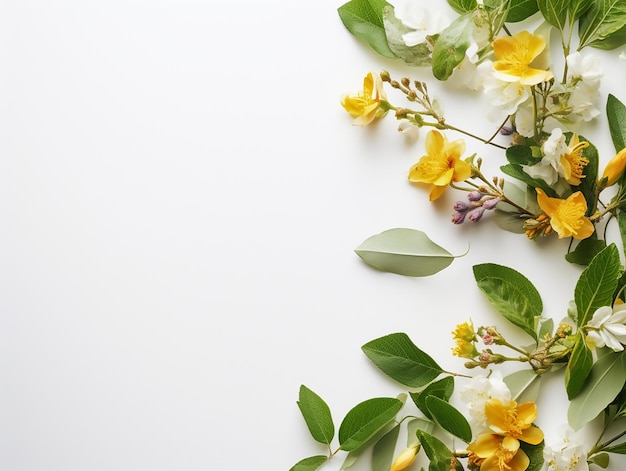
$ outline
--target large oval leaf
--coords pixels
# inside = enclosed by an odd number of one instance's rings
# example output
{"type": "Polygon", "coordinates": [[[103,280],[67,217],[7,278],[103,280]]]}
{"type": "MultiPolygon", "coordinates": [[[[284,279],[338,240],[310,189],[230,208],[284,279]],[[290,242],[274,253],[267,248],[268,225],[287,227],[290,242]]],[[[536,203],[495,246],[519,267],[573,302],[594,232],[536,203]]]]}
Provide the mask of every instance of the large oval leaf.
{"type": "Polygon", "coordinates": [[[385,434],[377,441],[372,450],[372,471],[388,471],[393,461],[395,451],[400,431],[400,425],[397,425],[385,434]]]}
{"type": "Polygon", "coordinates": [[[368,43],[375,51],[384,56],[390,58],[396,58],[387,43],[382,14],[383,8],[389,4],[384,0],[351,0],[338,8],[338,13],[346,29],[356,37],[368,43]]]}
{"type": "Polygon", "coordinates": [[[329,445],[334,437],[334,426],[329,408],[323,399],[314,392],[302,384],[299,393],[299,399],[297,404],[304,418],[308,428],[311,434],[315,440],[321,443],[329,445]]]}
{"type": "Polygon", "coordinates": [[[570,403],[568,411],[568,420],[573,429],[578,430],[601,413],[613,400],[620,392],[626,381],[626,369],[624,363],[625,357],[623,353],[611,353],[599,358],[594,365],[582,390],[570,403]]]}
{"type": "Polygon", "coordinates": [[[366,343],[362,348],[367,357],[384,373],[391,378],[406,386],[417,388],[427,385],[443,372],[442,368],[431,357],[416,346],[405,333],[393,333],[366,343]]]}
{"type": "Polygon", "coordinates": [[[365,443],[394,419],[403,406],[403,402],[399,399],[383,397],[384,398],[373,398],[365,401],[359,404],[350,410],[342,422],[339,429],[339,440],[341,449],[347,451],[355,450],[365,443]]]}
{"type": "Polygon", "coordinates": [[[504,382],[510,390],[512,399],[519,403],[526,402],[536,402],[539,395],[540,388],[541,376],[537,374],[531,369],[525,369],[514,372],[502,378],[504,382]]]}
{"type": "Polygon", "coordinates": [[[426,398],[426,404],[430,413],[438,425],[453,435],[468,443],[472,440],[472,433],[470,425],[463,415],[455,408],[447,402],[435,396],[430,396],[426,398]]]}
{"type": "Polygon", "coordinates": [[[409,276],[419,277],[433,275],[450,265],[455,257],[447,251],[435,243],[422,231],[405,228],[394,228],[373,236],[367,239],[354,250],[369,265],[383,271],[409,276]]]}
{"type": "Polygon", "coordinates": [[[580,331],[577,335],[576,341],[566,368],[565,375],[565,382],[568,399],[574,398],[583,387],[592,368],[593,364],[593,360],[592,353],[585,341],[584,334],[580,331]]]}

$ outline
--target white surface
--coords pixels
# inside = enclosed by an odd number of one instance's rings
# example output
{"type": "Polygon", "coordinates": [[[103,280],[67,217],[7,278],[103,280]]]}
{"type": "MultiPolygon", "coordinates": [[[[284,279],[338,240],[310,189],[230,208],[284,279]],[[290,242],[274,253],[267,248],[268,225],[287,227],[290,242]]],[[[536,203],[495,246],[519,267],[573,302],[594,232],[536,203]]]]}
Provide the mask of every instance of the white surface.
{"type": "MultiPolygon", "coordinates": [[[[298,387],[304,383],[327,400],[338,424],[345,413],[360,400],[403,391],[377,373],[359,350],[363,342],[401,330],[446,367],[461,369],[462,362],[449,356],[453,326],[471,317],[478,324],[497,320],[474,285],[470,267],[479,262],[507,264],[527,275],[541,290],[547,315],[562,318],[580,270],[563,261],[567,243],[553,239],[533,243],[496,229],[492,222],[457,227],[449,223],[454,194],[431,206],[424,190],[407,184],[406,172],[421,154],[423,141],[407,147],[391,117],[372,129],[355,128],[338,104],[343,94],[359,90],[365,72],[383,69],[428,79],[428,73],[379,58],[347,33],[335,12],[341,2],[326,0],[306,3],[190,0],[58,0],[6,0],[0,8],[0,336],[0,464],[11,471],[288,469],[301,458],[325,451],[311,440],[296,405],[298,387]],[[409,279],[369,270],[352,251],[364,238],[394,226],[420,228],[453,253],[471,252],[433,278],[409,279]]],[[[493,130],[469,96],[448,90],[441,95],[449,120],[488,136],[493,130]]],[[[541,401],[539,423],[549,429],[566,420],[564,414],[549,415],[563,404],[558,395],[541,401]]],[[[587,134],[607,160],[613,151],[604,118],[587,134]]],[[[468,141],[468,150],[478,152],[496,169],[503,157],[493,149],[468,141]]],[[[607,76],[603,88],[619,96],[616,76],[607,76]]],[[[623,64],[604,61],[603,65],[623,71],[623,64]]]]}

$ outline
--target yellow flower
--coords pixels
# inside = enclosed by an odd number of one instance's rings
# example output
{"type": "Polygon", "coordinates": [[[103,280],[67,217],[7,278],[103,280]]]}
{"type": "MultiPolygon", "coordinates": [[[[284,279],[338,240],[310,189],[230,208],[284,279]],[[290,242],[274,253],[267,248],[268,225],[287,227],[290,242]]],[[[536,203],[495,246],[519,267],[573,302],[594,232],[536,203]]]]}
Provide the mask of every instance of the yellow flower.
{"type": "Polygon", "coordinates": [[[473,359],[478,353],[477,349],[475,348],[474,343],[476,340],[476,336],[472,322],[464,322],[464,323],[457,325],[455,329],[452,333],[454,339],[457,345],[452,350],[453,355],[463,358],[473,359]]]}
{"type": "Polygon", "coordinates": [[[532,34],[526,31],[522,31],[512,36],[506,36],[498,38],[493,42],[493,49],[497,59],[493,64],[494,69],[496,73],[496,77],[504,81],[511,82],[518,82],[522,85],[534,85],[551,79],[554,75],[549,71],[531,67],[531,63],[539,56],[546,46],[545,40],[540,36],[532,34]]]}
{"type": "Polygon", "coordinates": [[[384,116],[387,110],[381,107],[381,101],[386,101],[386,97],[383,87],[383,83],[380,77],[369,72],[364,79],[363,84],[363,90],[356,95],[348,96],[344,97],[341,104],[350,115],[355,118],[352,124],[363,126],[367,125],[374,121],[376,118],[384,116]]]}
{"type": "Polygon", "coordinates": [[[626,148],[624,148],[615,155],[609,162],[605,168],[601,180],[606,177],[608,180],[606,184],[607,187],[613,185],[621,176],[624,172],[626,165],[626,148]]]}
{"type": "Polygon", "coordinates": [[[558,234],[559,238],[573,237],[577,239],[585,239],[591,236],[594,231],[593,223],[584,215],[587,210],[587,204],[583,194],[579,191],[574,193],[564,200],[557,198],[548,197],[541,189],[537,188],[537,201],[540,207],[550,219],[550,225],[558,234]]]}
{"type": "Polygon", "coordinates": [[[445,136],[436,130],[432,130],[427,134],[425,143],[427,155],[423,156],[409,171],[409,181],[414,182],[433,184],[429,197],[431,202],[440,197],[451,182],[463,181],[470,177],[472,172],[471,167],[467,162],[461,160],[461,156],[465,150],[465,143],[461,139],[449,143],[445,136]]]}
{"type": "Polygon", "coordinates": [[[582,151],[590,145],[587,141],[580,142],[577,134],[573,133],[566,151],[560,158],[560,162],[563,168],[565,180],[571,185],[580,185],[581,179],[585,177],[583,172],[585,166],[589,163],[588,159],[582,156],[582,151]]]}
{"type": "Polygon", "coordinates": [[[495,434],[485,433],[478,436],[475,442],[469,445],[468,450],[470,451],[469,462],[480,466],[480,471],[525,471],[531,462],[524,451],[520,449],[519,442],[511,437],[495,434]]]}
{"type": "Polygon", "coordinates": [[[485,405],[485,414],[492,430],[497,433],[503,434],[507,437],[534,445],[540,444],[544,436],[542,431],[531,423],[537,418],[537,411],[536,404],[532,402],[523,403],[519,405],[513,400],[504,402],[494,398],[490,398],[485,405]]]}
{"type": "Polygon", "coordinates": [[[419,450],[419,445],[416,444],[406,449],[399,454],[393,462],[389,471],[401,471],[409,467],[414,461],[417,454],[419,450]]]}

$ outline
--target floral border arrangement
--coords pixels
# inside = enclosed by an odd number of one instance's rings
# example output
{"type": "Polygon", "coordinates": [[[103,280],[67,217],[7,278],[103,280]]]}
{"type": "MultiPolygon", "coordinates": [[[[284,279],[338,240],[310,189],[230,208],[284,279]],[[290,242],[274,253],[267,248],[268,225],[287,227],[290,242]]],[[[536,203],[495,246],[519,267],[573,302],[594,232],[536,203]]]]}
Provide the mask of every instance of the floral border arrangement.
{"type": "MultiPolygon", "coordinates": [[[[540,293],[524,275],[508,267],[487,263],[472,267],[476,284],[506,325],[475,327],[470,319],[454,328],[452,354],[466,360],[464,372],[446,371],[404,333],[392,333],[366,343],[361,350],[380,371],[407,390],[396,397],[376,397],[357,404],[343,418],[336,433],[331,411],[324,399],[302,384],[297,403],[312,438],[328,448],[328,453],[305,458],[294,465],[290,471],[315,471],[339,453],[346,454],[341,469],[347,469],[370,450],[372,471],[399,471],[426,465],[429,471],[575,471],[608,467],[611,455],[626,455],[626,306],[625,302],[626,274],[617,243],[606,240],[606,224],[616,219],[623,249],[626,244],[626,106],[611,93],[605,107],[615,152],[602,170],[597,148],[583,136],[584,126],[601,114],[597,104],[602,73],[590,48],[612,50],[626,44],[626,4],[612,0],[446,0],[457,16],[451,21],[411,0],[398,10],[385,0],[350,0],[337,10],[348,31],[384,56],[431,71],[434,80],[449,80],[469,88],[488,102],[490,118],[496,123],[492,137],[483,138],[447,121],[440,102],[430,94],[426,81],[392,77],[387,71],[366,74],[361,92],[344,97],[340,105],[353,117],[353,125],[366,126],[393,114],[400,123],[399,130],[414,137],[426,127],[425,153],[408,171],[409,182],[427,188],[432,202],[450,188],[465,194],[453,207],[452,223],[479,222],[488,213],[502,229],[524,234],[530,239],[554,235],[571,241],[566,260],[584,266],[565,317],[558,324],[544,316],[540,293]],[[559,442],[546,445],[543,431],[534,423],[539,413],[535,402],[541,393],[544,376],[560,375],[569,401],[568,426],[559,442]],[[479,155],[465,156],[465,139],[475,139],[502,150],[506,163],[499,168],[506,177],[484,175],[479,155]],[[579,441],[577,433],[593,422],[601,430],[592,446],[579,441]],[[531,345],[517,345],[507,340],[507,329],[522,329],[531,345]],[[559,40],[563,58],[551,60],[553,41],[559,40]],[[387,92],[399,94],[407,102],[402,106],[391,102],[387,92]],[[519,369],[504,376],[501,364],[521,365],[519,369]],[[507,147],[493,142],[499,134],[511,138],[507,147]],[[450,132],[463,135],[462,139],[448,140],[450,132]],[[399,445],[399,436],[407,436],[406,445],[399,445]]],[[[455,257],[419,230],[396,228],[368,238],[355,251],[366,263],[378,269],[408,276],[428,276],[448,267],[455,257]]]]}

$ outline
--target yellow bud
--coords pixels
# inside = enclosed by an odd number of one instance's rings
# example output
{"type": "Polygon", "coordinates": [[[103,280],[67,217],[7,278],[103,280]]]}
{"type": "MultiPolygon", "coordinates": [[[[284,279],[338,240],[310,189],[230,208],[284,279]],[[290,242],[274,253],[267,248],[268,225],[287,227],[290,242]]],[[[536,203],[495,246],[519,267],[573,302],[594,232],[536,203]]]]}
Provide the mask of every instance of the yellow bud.
{"type": "Polygon", "coordinates": [[[626,165],[626,148],[624,148],[615,155],[609,162],[606,167],[600,180],[607,178],[606,187],[610,186],[614,184],[621,176],[624,172],[626,165]]]}
{"type": "Polygon", "coordinates": [[[401,452],[394,461],[391,466],[390,471],[401,471],[405,469],[411,465],[414,461],[417,454],[419,450],[419,445],[415,444],[401,452]]]}

